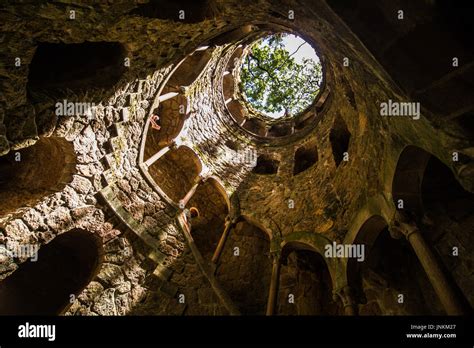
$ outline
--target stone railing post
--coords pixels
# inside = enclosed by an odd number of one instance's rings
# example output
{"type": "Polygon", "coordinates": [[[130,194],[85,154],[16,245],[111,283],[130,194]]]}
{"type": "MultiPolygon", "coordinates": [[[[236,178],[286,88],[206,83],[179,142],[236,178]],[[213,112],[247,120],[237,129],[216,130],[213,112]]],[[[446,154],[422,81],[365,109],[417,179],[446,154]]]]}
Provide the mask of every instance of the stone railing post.
{"type": "Polygon", "coordinates": [[[270,285],[268,298],[266,311],[266,315],[269,316],[274,315],[276,310],[279,285],[280,275],[281,261],[280,259],[281,255],[280,251],[275,251],[271,253],[272,259],[272,271],[270,285]]]}
{"type": "Polygon", "coordinates": [[[341,302],[344,310],[344,314],[348,316],[353,316],[358,315],[358,306],[354,298],[352,290],[348,285],[347,285],[335,290],[333,294],[333,298],[336,302],[339,299],[341,302]]]}
{"type": "Polygon", "coordinates": [[[407,239],[413,249],[438,297],[448,315],[459,315],[466,313],[450,283],[442,270],[441,266],[423,237],[415,222],[411,221],[404,221],[396,220],[390,227],[390,232],[395,238],[403,236],[407,239]]]}
{"type": "Polygon", "coordinates": [[[217,264],[219,260],[225,245],[227,239],[231,229],[235,224],[235,221],[231,220],[229,216],[227,216],[224,229],[214,253],[212,259],[212,263],[217,264]]]}

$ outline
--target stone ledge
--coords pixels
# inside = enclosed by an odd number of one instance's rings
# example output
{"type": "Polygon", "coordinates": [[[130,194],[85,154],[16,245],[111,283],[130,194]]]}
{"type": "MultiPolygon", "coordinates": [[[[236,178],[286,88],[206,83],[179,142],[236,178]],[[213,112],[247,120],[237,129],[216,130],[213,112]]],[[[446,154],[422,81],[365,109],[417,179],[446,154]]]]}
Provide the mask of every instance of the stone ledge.
{"type": "Polygon", "coordinates": [[[99,191],[99,195],[104,199],[107,204],[120,220],[123,223],[131,230],[153,250],[153,252],[147,256],[158,264],[162,264],[165,259],[166,259],[166,255],[159,250],[157,245],[157,241],[152,238],[146,234],[141,224],[136,221],[123,207],[117,199],[112,189],[112,186],[108,186],[99,191]]]}

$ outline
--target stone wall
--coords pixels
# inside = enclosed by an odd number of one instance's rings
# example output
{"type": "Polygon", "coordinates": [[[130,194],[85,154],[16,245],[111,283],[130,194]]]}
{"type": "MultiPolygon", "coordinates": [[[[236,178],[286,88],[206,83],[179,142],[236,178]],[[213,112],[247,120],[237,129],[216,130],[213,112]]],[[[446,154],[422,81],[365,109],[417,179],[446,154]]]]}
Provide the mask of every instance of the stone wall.
{"type": "Polygon", "coordinates": [[[270,247],[268,239],[264,232],[252,225],[245,222],[239,222],[231,231],[216,270],[217,278],[243,314],[262,315],[265,313],[271,270],[271,262],[269,256],[270,247]]]}
{"type": "Polygon", "coordinates": [[[439,315],[443,314],[443,309],[416,256],[406,241],[392,239],[386,229],[379,235],[365,262],[361,266],[360,273],[363,296],[359,309],[360,315],[375,315],[379,314],[398,315],[439,315]]]}
{"type": "Polygon", "coordinates": [[[341,310],[333,299],[331,283],[330,275],[322,258],[317,254],[310,251],[292,251],[283,262],[280,277],[280,282],[277,314],[282,315],[342,315],[341,310]]]}
{"type": "MultiPolygon", "coordinates": [[[[389,207],[384,211],[393,213],[391,185],[399,153],[407,144],[417,145],[432,153],[450,168],[456,167],[451,160],[452,152],[466,142],[423,115],[420,120],[379,118],[381,101],[407,99],[382,66],[324,2],[270,1],[215,1],[216,7],[199,17],[202,21],[179,22],[172,18],[161,18],[160,12],[139,10],[134,1],[101,4],[94,7],[77,3],[21,4],[6,3],[0,14],[0,57],[5,63],[0,66],[0,155],[15,156],[16,151],[56,139],[74,150],[75,158],[66,153],[64,163],[72,169],[36,197],[34,192],[10,211],[0,217],[0,245],[12,247],[26,245],[42,246],[61,234],[80,227],[101,237],[105,253],[103,262],[90,284],[74,298],[67,315],[184,314],[227,314],[176,220],[178,209],[159,194],[156,186],[178,191],[173,199],[180,198],[189,182],[172,176],[180,170],[190,171],[185,162],[175,161],[176,167],[165,180],[151,170],[151,180],[140,165],[140,153],[153,154],[162,139],[144,142],[147,119],[155,111],[157,94],[168,92],[170,86],[161,89],[177,63],[201,45],[215,44],[196,65],[184,66],[183,77],[194,66],[204,69],[179,97],[171,102],[168,111],[177,119],[163,119],[163,126],[171,131],[163,136],[168,142],[181,125],[183,116],[176,112],[176,101],[187,102],[187,111],[180,138],[196,155],[208,171],[222,182],[233,203],[230,210],[258,224],[259,229],[240,223],[231,233],[217,270],[217,279],[244,314],[264,314],[271,269],[268,253],[289,235],[301,232],[320,234],[331,241],[343,241],[357,216],[375,196],[382,196],[389,207]],[[251,22],[255,30],[269,22],[294,30],[316,45],[325,62],[326,82],[331,93],[314,126],[285,140],[263,141],[239,127],[224,102],[221,79],[242,33],[233,31],[251,22]],[[90,88],[67,89],[67,82],[59,94],[34,94],[28,87],[28,78],[35,51],[41,43],[82,43],[87,42],[118,42],[123,50],[124,70],[120,67],[118,82],[110,88],[95,84],[91,75],[90,88]],[[268,175],[252,174],[252,166],[233,160],[244,150],[279,159],[278,173],[268,175]],[[95,119],[84,116],[54,116],[57,98],[96,103],[95,119]],[[305,143],[317,147],[318,161],[298,176],[293,175],[295,151],[305,143]],[[348,161],[338,161],[334,153],[336,137],[344,127],[350,135],[348,142],[348,161]],[[289,20],[286,16],[288,8],[296,11],[295,20],[289,20]],[[235,245],[241,250],[238,259],[232,255],[235,245]],[[346,56],[350,62],[349,66],[342,65],[346,56]],[[269,240],[262,236],[257,233],[268,233],[269,240]],[[233,150],[228,144],[239,144],[233,150]]],[[[364,313],[404,314],[380,303],[388,287],[370,275],[364,277],[365,289],[375,289],[376,300],[369,293],[364,313]]],[[[452,271],[472,304],[472,286],[468,282],[471,258],[467,259],[452,271]]],[[[4,279],[21,266],[27,257],[12,257],[3,252],[0,256],[0,279],[4,279]]],[[[440,250],[453,239],[466,240],[464,234],[447,234],[435,244],[440,250]]],[[[225,208],[221,210],[215,222],[205,222],[215,231],[221,230],[225,208]]],[[[48,170],[23,175],[39,177],[58,171],[56,163],[50,163],[48,170]]],[[[288,274],[316,282],[312,274],[286,269],[288,274]]],[[[315,291],[303,281],[297,295],[315,291]]],[[[215,237],[208,249],[202,250],[207,262],[215,243],[215,237]]],[[[283,313],[307,313],[301,309],[282,309],[283,313]]],[[[118,69],[117,61],[110,61],[110,69],[118,69]]],[[[46,166],[47,158],[34,156],[46,166]]],[[[12,201],[22,199],[7,193],[12,201]]],[[[30,170],[39,165],[28,162],[30,170]]],[[[314,307],[310,300],[303,307],[314,307]]],[[[326,309],[334,315],[338,310],[326,309]]]]}

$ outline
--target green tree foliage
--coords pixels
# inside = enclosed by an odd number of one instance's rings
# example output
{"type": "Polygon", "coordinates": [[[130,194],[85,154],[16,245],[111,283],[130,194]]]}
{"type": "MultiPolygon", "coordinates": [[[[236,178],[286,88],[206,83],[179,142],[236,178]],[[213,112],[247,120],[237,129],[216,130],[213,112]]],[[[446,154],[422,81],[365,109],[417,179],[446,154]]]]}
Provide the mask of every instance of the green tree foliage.
{"type": "Polygon", "coordinates": [[[288,115],[294,115],[302,111],[310,105],[318,93],[322,79],[322,68],[320,63],[308,58],[303,58],[302,63],[295,62],[294,55],[304,43],[294,52],[288,52],[283,43],[284,34],[277,34],[260,40],[252,46],[244,61],[241,72],[241,86],[247,100],[255,109],[265,113],[279,114],[283,116],[288,115]]]}

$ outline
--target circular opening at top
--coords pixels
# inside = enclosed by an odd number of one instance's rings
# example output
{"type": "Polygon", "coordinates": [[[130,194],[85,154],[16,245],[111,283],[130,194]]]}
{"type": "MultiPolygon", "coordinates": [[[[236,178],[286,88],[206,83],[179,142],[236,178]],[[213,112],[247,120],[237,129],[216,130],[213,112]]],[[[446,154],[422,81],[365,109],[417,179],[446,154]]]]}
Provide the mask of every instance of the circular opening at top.
{"type": "Polygon", "coordinates": [[[260,39],[250,46],[242,63],[240,77],[242,93],[246,101],[252,108],[266,116],[275,119],[294,116],[302,112],[312,104],[319,92],[323,81],[322,66],[319,58],[312,46],[300,37],[292,34],[284,33],[276,33],[260,39]]]}

